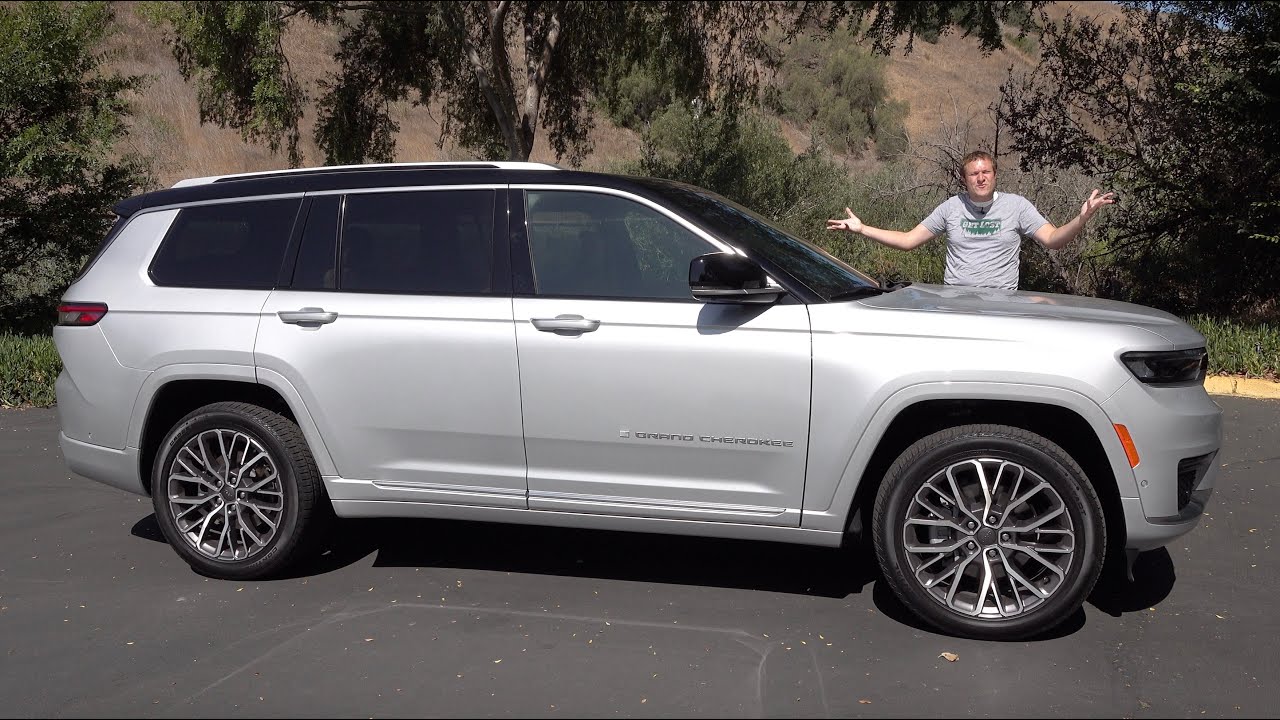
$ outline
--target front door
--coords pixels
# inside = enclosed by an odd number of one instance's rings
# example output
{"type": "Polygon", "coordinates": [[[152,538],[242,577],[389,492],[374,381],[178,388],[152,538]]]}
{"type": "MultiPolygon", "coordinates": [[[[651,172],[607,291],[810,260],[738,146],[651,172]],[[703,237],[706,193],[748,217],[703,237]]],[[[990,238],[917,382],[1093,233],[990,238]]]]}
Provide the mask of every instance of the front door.
{"type": "MultiPolygon", "coordinates": [[[[799,526],[807,450],[811,371],[809,319],[805,305],[787,300],[768,306],[702,304],[691,297],[687,281],[689,261],[699,255],[728,249],[640,198],[600,192],[529,188],[524,191],[527,244],[516,243],[512,268],[529,273],[529,285],[514,300],[530,509],[799,526]]],[[[521,192],[512,190],[512,205],[520,202],[521,192]]]]}

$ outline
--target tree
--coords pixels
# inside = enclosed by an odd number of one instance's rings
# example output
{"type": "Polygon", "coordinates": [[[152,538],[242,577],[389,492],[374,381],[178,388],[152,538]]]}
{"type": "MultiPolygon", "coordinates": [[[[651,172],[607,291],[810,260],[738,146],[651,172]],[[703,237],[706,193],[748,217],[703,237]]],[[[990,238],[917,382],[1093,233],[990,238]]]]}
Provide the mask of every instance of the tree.
{"type": "Polygon", "coordinates": [[[1010,78],[1002,90],[1005,108],[1002,117],[1026,168],[1081,169],[1121,191],[1121,203],[1109,217],[1116,231],[1103,252],[1114,254],[1121,275],[1114,293],[1179,312],[1203,311],[1233,314],[1267,307],[1280,293],[1280,138],[1273,129],[1280,106],[1280,3],[1177,2],[1173,3],[1126,3],[1122,20],[1105,27],[1092,19],[1069,16],[1059,23],[1045,21],[1042,60],[1032,74],[1010,78]]]}
{"type": "Polygon", "coordinates": [[[830,159],[822,148],[815,144],[798,156],[793,153],[777,121],[754,112],[730,113],[675,103],[656,115],[644,133],[640,160],[620,163],[618,169],[625,173],[660,177],[693,184],[716,192],[769,218],[789,233],[819,245],[862,270],[887,279],[909,278],[929,282],[942,282],[942,245],[935,243],[914,252],[897,251],[865,238],[825,230],[825,219],[841,215],[847,205],[866,208],[866,218],[885,226],[917,222],[940,200],[933,192],[919,193],[915,167],[902,162],[886,164],[870,175],[860,175],[856,183],[843,165],[830,159]]]}
{"type": "Polygon", "coordinates": [[[67,286],[86,255],[101,241],[111,223],[110,205],[134,193],[148,181],[136,160],[114,158],[113,145],[125,132],[126,93],[139,87],[140,79],[103,73],[100,45],[110,31],[112,13],[104,3],[63,4],[42,2],[0,6],[0,121],[0,326],[25,330],[45,329],[53,323],[51,303],[67,286]]]}
{"type": "Polygon", "coordinates": [[[908,3],[879,0],[863,2],[537,2],[484,1],[438,2],[368,2],[360,0],[257,2],[228,1],[170,3],[162,13],[174,31],[171,40],[183,76],[196,80],[202,120],[239,129],[247,139],[266,142],[274,151],[284,147],[292,164],[298,164],[299,123],[305,100],[280,43],[290,22],[308,21],[336,27],[341,32],[338,72],[323,85],[315,136],[329,164],[391,159],[397,127],[389,113],[389,103],[405,100],[424,105],[440,101],[445,115],[441,142],[450,137],[486,157],[527,160],[540,128],[557,154],[575,161],[588,151],[593,94],[618,86],[619,72],[663,54],[660,69],[678,68],[680,94],[698,94],[729,110],[752,98],[770,58],[762,35],[772,26],[829,30],[842,24],[860,28],[869,41],[887,53],[898,34],[925,28],[943,32],[954,26],[979,36],[984,50],[1001,46],[999,19],[1016,7],[1039,7],[1039,1],[989,3],[978,0],[908,3]]]}

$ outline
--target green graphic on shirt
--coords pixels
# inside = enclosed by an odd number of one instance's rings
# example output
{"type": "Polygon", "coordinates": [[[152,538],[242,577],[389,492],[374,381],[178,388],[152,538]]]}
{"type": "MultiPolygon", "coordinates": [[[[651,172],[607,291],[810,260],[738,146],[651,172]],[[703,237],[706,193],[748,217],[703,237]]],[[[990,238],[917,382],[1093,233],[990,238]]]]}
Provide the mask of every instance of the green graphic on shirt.
{"type": "Polygon", "coordinates": [[[961,219],[961,226],[967,236],[983,236],[992,235],[998,233],[1002,226],[1002,221],[998,219],[991,219],[977,220],[961,219]]]}

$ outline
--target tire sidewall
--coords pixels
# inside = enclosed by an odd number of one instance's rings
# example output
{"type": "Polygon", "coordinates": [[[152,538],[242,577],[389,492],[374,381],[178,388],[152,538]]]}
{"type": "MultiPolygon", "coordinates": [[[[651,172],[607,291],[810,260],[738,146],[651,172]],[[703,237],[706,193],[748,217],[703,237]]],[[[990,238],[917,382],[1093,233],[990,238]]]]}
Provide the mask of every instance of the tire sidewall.
{"type": "Polygon", "coordinates": [[[152,476],[152,498],[157,521],[167,541],[190,566],[200,573],[214,577],[230,579],[257,577],[267,574],[281,564],[295,540],[299,514],[299,500],[295,470],[289,454],[275,432],[252,416],[229,410],[202,409],[194,412],[178,423],[166,436],[157,454],[152,476]],[[187,442],[200,433],[214,429],[226,429],[244,433],[263,446],[269,454],[281,479],[284,505],[280,526],[266,548],[243,561],[228,561],[214,560],[203,555],[190,544],[178,528],[168,501],[168,473],[176,455],[187,442]]]}
{"type": "Polygon", "coordinates": [[[1017,437],[999,432],[967,434],[948,439],[925,438],[913,449],[934,439],[934,445],[912,460],[910,450],[890,470],[881,491],[885,506],[876,515],[875,537],[879,559],[898,597],[911,609],[941,629],[962,636],[989,639],[1020,639],[1045,632],[1067,619],[1081,605],[1099,576],[1105,552],[1105,535],[1101,507],[1093,488],[1075,463],[1064,452],[1039,436],[1017,437]],[[1046,602],[1023,617],[1001,620],[983,620],[963,617],[943,606],[914,578],[902,540],[906,512],[918,489],[938,472],[955,463],[978,458],[995,458],[1019,463],[1044,478],[1058,494],[1067,509],[1075,535],[1075,549],[1065,582],[1046,602]],[[1055,451],[1062,454],[1062,461],[1054,457],[1055,451]]]}

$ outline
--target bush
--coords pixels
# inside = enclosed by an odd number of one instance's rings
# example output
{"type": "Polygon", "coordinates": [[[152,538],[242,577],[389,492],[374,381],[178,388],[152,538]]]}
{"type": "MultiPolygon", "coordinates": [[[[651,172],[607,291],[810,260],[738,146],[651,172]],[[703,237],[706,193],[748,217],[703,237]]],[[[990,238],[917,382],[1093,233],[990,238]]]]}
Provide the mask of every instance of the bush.
{"type": "Polygon", "coordinates": [[[1280,329],[1265,324],[1251,325],[1238,324],[1229,319],[1219,319],[1203,315],[1194,315],[1187,321],[1206,337],[1210,363],[1209,372],[1213,374],[1225,374],[1259,378],[1280,379],[1280,329]]]}
{"type": "Polygon", "coordinates": [[[861,155],[868,138],[876,142],[876,154],[883,159],[905,152],[906,146],[904,124],[908,106],[903,102],[889,100],[885,74],[886,60],[859,47],[853,36],[839,33],[829,38],[798,37],[787,49],[779,73],[778,88],[766,96],[770,105],[786,118],[805,128],[835,152],[861,155]]]}
{"type": "Polygon", "coordinates": [[[62,368],[62,364],[51,336],[25,336],[2,334],[0,338],[0,406],[9,407],[33,406],[40,407],[52,407],[55,402],[54,383],[62,368]]]}

